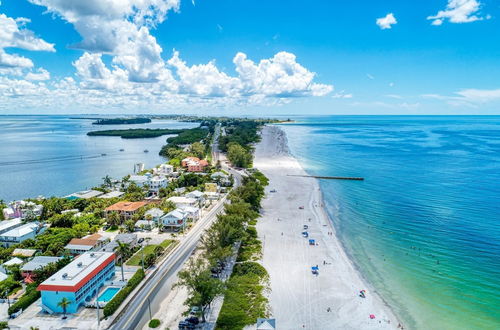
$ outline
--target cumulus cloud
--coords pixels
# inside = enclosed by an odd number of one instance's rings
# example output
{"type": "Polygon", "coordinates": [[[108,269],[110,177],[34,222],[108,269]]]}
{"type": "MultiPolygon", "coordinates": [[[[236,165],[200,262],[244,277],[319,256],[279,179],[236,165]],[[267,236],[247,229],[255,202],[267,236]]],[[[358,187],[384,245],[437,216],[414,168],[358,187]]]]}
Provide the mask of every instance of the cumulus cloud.
{"type": "Polygon", "coordinates": [[[447,9],[439,11],[436,15],[427,17],[428,20],[432,20],[431,24],[437,26],[441,25],[446,20],[452,23],[467,23],[485,19],[481,15],[480,17],[479,12],[481,8],[481,3],[476,0],[448,0],[447,9]]]}
{"type": "Polygon", "coordinates": [[[376,24],[382,29],[391,29],[393,24],[394,25],[397,24],[397,21],[393,14],[394,13],[389,13],[384,17],[383,17],[376,19],[376,24]]]}
{"type": "Polygon", "coordinates": [[[55,52],[54,45],[43,40],[35,36],[34,33],[26,28],[26,24],[30,22],[30,20],[25,18],[19,18],[15,19],[7,16],[4,14],[0,14],[0,68],[29,68],[33,67],[33,62],[28,58],[15,54],[10,54],[5,51],[6,48],[17,48],[32,51],[46,51],[55,52]]]}
{"type": "Polygon", "coordinates": [[[35,72],[29,72],[27,73],[25,78],[28,80],[35,81],[40,81],[49,80],[50,78],[50,73],[46,70],[44,68],[40,68],[35,72]]]}

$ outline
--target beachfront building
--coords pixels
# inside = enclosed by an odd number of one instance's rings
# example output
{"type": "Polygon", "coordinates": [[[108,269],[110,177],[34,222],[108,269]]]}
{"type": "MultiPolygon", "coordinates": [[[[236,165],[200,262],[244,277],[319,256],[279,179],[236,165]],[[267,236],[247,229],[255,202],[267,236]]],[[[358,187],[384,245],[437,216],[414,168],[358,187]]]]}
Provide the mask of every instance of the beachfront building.
{"type": "Polygon", "coordinates": [[[178,231],[181,229],[185,228],[187,219],[187,214],[181,209],[176,209],[172,211],[163,216],[160,220],[164,230],[178,231]]]}
{"type": "MultiPolygon", "coordinates": [[[[48,227],[38,222],[28,222],[14,227],[6,231],[3,231],[0,235],[0,246],[8,248],[13,245],[20,243],[28,239],[34,238],[38,235],[44,232],[48,227]]],[[[9,221],[14,221],[13,219],[9,221]]]]}
{"type": "Polygon", "coordinates": [[[71,200],[78,199],[88,199],[96,197],[103,195],[103,192],[95,190],[86,190],[82,191],[76,192],[65,197],[66,198],[71,200]]]}
{"type": "Polygon", "coordinates": [[[129,179],[129,181],[135,183],[137,186],[142,187],[143,187],[148,184],[150,176],[151,175],[131,175],[129,179]]]}
{"type": "Polygon", "coordinates": [[[120,197],[126,192],[118,191],[112,191],[97,197],[100,198],[105,199],[116,198],[120,197]]]}
{"type": "Polygon", "coordinates": [[[163,188],[167,187],[168,183],[168,179],[164,176],[160,176],[158,175],[150,178],[148,182],[149,187],[149,191],[154,193],[157,194],[161,188],[163,188]]]}
{"type": "Polygon", "coordinates": [[[207,161],[205,160],[200,160],[199,158],[195,157],[185,157],[181,162],[181,166],[185,168],[189,172],[203,172],[205,168],[209,165],[207,161]]]}
{"type": "Polygon", "coordinates": [[[2,210],[4,218],[8,220],[18,218],[23,219],[30,218],[34,219],[41,216],[43,210],[43,206],[30,201],[20,200],[22,201],[16,201],[9,203],[8,207],[7,207],[2,210]]]}
{"type": "Polygon", "coordinates": [[[63,309],[58,304],[63,298],[67,298],[71,302],[66,309],[68,313],[76,313],[78,309],[90,301],[104,284],[104,282],[112,279],[115,274],[115,254],[111,252],[87,252],[78,257],[69,264],[54,274],[38,286],[37,290],[41,292],[42,307],[44,311],[51,313],[62,313],[63,309]]]}
{"type": "Polygon", "coordinates": [[[161,209],[157,208],[153,208],[145,212],[144,219],[146,220],[150,219],[156,223],[158,222],[161,217],[165,214],[161,209]]]}
{"type": "Polygon", "coordinates": [[[42,256],[37,256],[25,264],[20,268],[22,277],[23,277],[26,283],[32,283],[36,277],[35,270],[43,268],[52,263],[55,263],[60,260],[60,257],[42,256]]]}
{"type": "Polygon", "coordinates": [[[81,238],[74,238],[64,247],[68,252],[73,255],[78,255],[87,252],[100,250],[99,249],[103,246],[110,240],[105,238],[98,234],[92,234],[94,235],[89,235],[80,239],[81,238]]]}
{"type": "Polygon", "coordinates": [[[121,201],[123,202],[118,202],[108,207],[104,211],[105,216],[107,219],[112,212],[117,212],[122,220],[123,221],[130,219],[143,207],[149,203],[143,201],[137,202],[133,202],[121,201]]]}
{"type": "Polygon", "coordinates": [[[174,196],[167,199],[172,202],[176,205],[177,208],[188,207],[195,207],[198,205],[198,201],[195,199],[182,196],[174,196]]]}

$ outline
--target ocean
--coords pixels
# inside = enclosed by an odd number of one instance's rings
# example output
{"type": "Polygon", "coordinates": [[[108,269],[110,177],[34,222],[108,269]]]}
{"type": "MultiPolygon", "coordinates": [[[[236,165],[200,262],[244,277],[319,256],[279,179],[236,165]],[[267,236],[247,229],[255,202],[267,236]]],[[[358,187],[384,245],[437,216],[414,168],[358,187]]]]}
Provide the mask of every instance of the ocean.
{"type": "Polygon", "coordinates": [[[297,123],[281,125],[287,134],[291,151],[301,162],[309,174],[331,176],[353,176],[364,177],[366,181],[346,181],[320,180],[326,206],[342,243],[355,264],[373,287],[401,318],[408,329],[500,329],[500,116],[328,116],[293,118],[297,123]]]}
{"type": "Polygon", "coordinates": [[[167,136],[147,139],[122,139],[118,137],[91,137],[86,135],[87,131],[96,130],[137,128],[189,128],[197,126],[197,123],[189,123],[166,120],[154,120],[148,124],[124,125],[92,125],[92,119],[74,119],[70,116],[27,116],[1,115],[0,120],[0,198],[6,201],[39,196],[63,196],[101,184],[105,174],[118,179],[133,172],[134,164],[140,162],[145,163],[146,167],[152,167],[165,161],[158,153],[162,145],[166,144],[167,136]]]}

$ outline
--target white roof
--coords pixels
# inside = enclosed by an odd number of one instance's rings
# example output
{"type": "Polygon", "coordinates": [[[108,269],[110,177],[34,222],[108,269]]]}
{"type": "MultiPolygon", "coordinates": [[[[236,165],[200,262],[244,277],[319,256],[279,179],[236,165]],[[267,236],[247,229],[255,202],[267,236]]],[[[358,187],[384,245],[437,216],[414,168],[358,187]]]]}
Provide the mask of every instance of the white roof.
{"type": "Polygon", "coordinates": [[[30,261],[21,267],[21,270],[26,271],[33,271],[39,268],[42,268],[48,265],[48,264],[57,262],[60,258],[59,257],[43,256],[38,256],[36,257],[35,257],[30,261]]]}
{"type": "Polygon", "coordinates": [[[105,199],[109,198],[113,198],[122,196],[124,193],[125,192],[117,191],[112,191],[103,195],[99,196],[99,198],[105,198],[105,199]]]}
{"type": "Polygon", "coordinates": [[[198,198],[203,197],[204,193],[200,191],[196,190],[191,192],[185,195],[188,197],[192,197],[193,196],[194,198],[198,198]]]}
{"type": "Polygon", "coordinates": [[[22,259],[15,257],[11,259],[4,263],[2,264],[5,266],[18,265],[24,263],[24,261],[22,259]]]}
{"type": "Polygon", "coordinates": [[[8,278],[8,275],[4,274],[6,273],[0,272],[0,281],[2,281],[8,278]]]}
{"type": "Polygon", "coordinates": [[[155,176],[151,178],[150,181],[165,181],[168,179],[162,176],[155,176]]]}
{"type": "Polygon", "coordinates": [[[196,202],[196,200],[192,198],[181,196],[174,196],[167,199],[170,201],[171,201],[176,204],[195,204],[196,202]]]}
{"type": "Polygon", "coordinates": [[[151,215],[153,217],[160,217],[165,214],[164,213],[161,209],[157,208],[153,208],[144,213],[146,214],[144,215],[151,215]]]}
{"type": "Polygon", "coordinates": [[[99,196],[103,194],[103,192],[94,190],[84,190],[86,191],[82,191],[76,192],[66,197],[75,197],[79,198],[86,199],[99,196]]]}
{"type": "Polygon", "coordinates": [[[212,178],[218,177],[222,177],[227,178],[228,176],[228,175],[222,172],[216,172],[211,175],[212,178]]]}
{"type": "Polygon", "coordinates": [[[143,220],[139,220],[135,223],[135,227],[139,227],[143,225],[146,226],[150,226],[154,224],[154,222],[152,221],[143,220]]]}
{"type": "Polygon", "coordinates": [[[54,274],[42,283],[41,285],[75,286],[95,269],[106,261],[110,257],[115,254],[112,252],[85,252],[66,266],[54,274]]]}
{"type": "Polygon", "coordinates": [[[28,223],[10,230],[0,235],[0,236],[9,237],[22,237],[35,231],[36,231],[39,226],[38,223],[32,222],[33,223],[28,223]]]}
{"type": "Polygon", "coordinates": [[[142,175],[131,175],[129,179],[130,181],[139,182],[143,182],[148,180],[149,178],[148,176],[142,175]]]}
{"type": "Polygon", "coordinates": [[[16,219],[0,221],[0,232],[8,230],[8,229],[18,225],[22,223],[22,221],[20,218],[16,218],[16,219]]]}
{"type": "Polygon", "coordinates": [[[67,244],[64,249],[71,250],[88,251],[94,248],[94,246],[89,245],[71,244],[67,244]]]}
{"type": "Polygon", "coordinates": [[[182,206],[181,210],[189,213],[194,213],[199,211],[199,208],[187,206],[183,207],[182,206]]]}
{"type": "Polygon", "coordinates": [[[185,215],[185,213],[180,209],[176,209],[166,214],[164,217],[173,217],[179,219],[184,219],[185,215]]]}

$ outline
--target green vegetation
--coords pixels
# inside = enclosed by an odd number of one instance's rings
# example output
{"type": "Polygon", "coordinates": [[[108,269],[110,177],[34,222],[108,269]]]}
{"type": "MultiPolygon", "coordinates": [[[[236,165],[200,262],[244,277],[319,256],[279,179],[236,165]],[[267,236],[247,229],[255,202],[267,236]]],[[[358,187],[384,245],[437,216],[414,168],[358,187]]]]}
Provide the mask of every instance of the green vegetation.
{"type": "Polygon", "coordinates": [[[234,119],[223,124],[226,134],[225,136],[221,136],[219,140],[219,147],[223,152],[227,152],[229,147],[229,143],[236,143],[246,148],[249,148],[251,144],[261,141],[258,132],[258,131],[265,122],[260,121],[256,120],[246,119],[234,119]]]}
{"type": "Polygon", "coordinates": [[[250,151],[244,148],[236,142],[232,142],[228,144],[227,157],[232,164],[237,167],[247,168],[251,166],[252,162],[252,155],[250,151]]]}
{"type": "Polygon", "coordinates": [[[158,319],[154,319],[150,320],[150,321],[148,325],[151,328],[157,328],[160,324],[160,320],[158,319]]]}
{"type": "Polygon", "coordinates": [[[12,304],[8,310],[9,315],[17,312],[22,309],[23,310],[30,306],[33,303],[40,298],[40,292],[36,290],[37,284],[33,283],[35,284],[31,284],[26,287],[26,292],[13,304],[12,304]]]}
{"type": "Polygon", "coordinates": [[[103,119],[99,119],[92,123],[92,124],[97,125],[110,125],[131,124],[137,124],[150,123],[151,121],[152,120],[148,118],[139,117],[135,118],[123,118],[103,119]]]}
{"type": "Polygon", "coordinates": [[[121,304],[127,297],[144,278],[145,274],[143,270],[139,269],[132,277],[128,282],[126,286],[121,289],[106,305],[103,310],[104,316],[106,317],[111,315],[118,309],[121,304]]]}
{"type": "Polygon", "coordinates": [[[64,297],[57,303],[57,306],[62,308],[63,310],[63,314],[65,318],[67,310],[67,309],[72,302],[68,299],[69,298],[64,297]]]}
{"type": "Polygon", "coordinates": [[[125,130],[112,130],[92,131],[87,133],[88,136],[118,136],[125,139],[146,138],[153,138],[165,135],[179,134],[185,131],[181,129],[127,129],[125,130]]]}
{"type": "Polygon", "coordinates": [[[191,144],[195,142],[198,142],[202,140],[208,136],[209,130],[201,128],[197,127],[199,128],[195,128],[184,130],[174,137],[168,137],[167,142],[171,145],[180,145],[191,144]]]}
{"type": "Polygon", "coordinates": [[[126,263],[126,265],[131,266],[142,266],[142,257],[144,252],[145,261],[148,255],[152,255],[156,257],[152,262],[156,261],[156,258],[162,254],[166,248],[170,246],[175,241],[173,240],[167,239],[158,245],[152,244],[153,245],[148,245],[143,248],[134,254],[126,263]]]}

